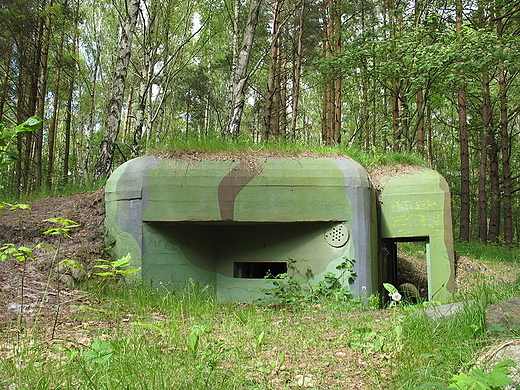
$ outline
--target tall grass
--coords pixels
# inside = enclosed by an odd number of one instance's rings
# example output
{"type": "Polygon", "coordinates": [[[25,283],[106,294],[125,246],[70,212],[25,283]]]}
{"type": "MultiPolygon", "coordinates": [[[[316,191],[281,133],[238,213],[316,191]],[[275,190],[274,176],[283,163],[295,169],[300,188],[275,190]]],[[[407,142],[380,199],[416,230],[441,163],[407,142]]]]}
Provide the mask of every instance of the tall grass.
{"type": "Polygon", "coordinates": [[[484,318],[485,305],[498,298],[504,299],[518,293],[520,286],[511,286],[498,293],[483,284],[461,313],[450,321],[432,321],[408,306],[376,311],[351,312],[331,310],[324,304],[291,307],[290,309],[233,303],[223,304],[216,303],[212,290],[189,281],[185,290],[171,292],[154,290],[141,286],[106,284],[90,287],[89,307],[81,307],[58,324],[54,341],[50,339],[43,320],[37,328],[21,328],[2,326],[0,356],[0,388],[15,389],[287,389],[306,387],[312,388],[343,389],[353,385],[366,389],[418,389],[422,383],[444,381],[461,368],[474,363],[481,348],[489,343],[484,318]],[[372,336],[353,347],[360,329],[370,329],[372,336]]]}
{"type": "Polygon", "coordinates": [[[488,342],[485,324],[485,307],[479,303],[472,303],[468,302],[460,313],[449,320],[432,320],[420,312],[408,315],[404,318],[403,323],[406,339],[405,347],[400,351],[396,360],[397,372],[394,384],[394,388],[415,390],[423,383],[445,382],[452,375],[456,373],[462,368],[476,361],[479,352],[488,342]]]}
{"type": "Polygon", "coordinates": [[[508,247],[504,245],[495,244],[484,244],[477,242],[470,242],[466,243],[458,242],[454,245],[456,250],[461,256],[471,257],[470,258],[483,261],[495,262],[520,263],[520,255],[517,248],[508,247]]]}

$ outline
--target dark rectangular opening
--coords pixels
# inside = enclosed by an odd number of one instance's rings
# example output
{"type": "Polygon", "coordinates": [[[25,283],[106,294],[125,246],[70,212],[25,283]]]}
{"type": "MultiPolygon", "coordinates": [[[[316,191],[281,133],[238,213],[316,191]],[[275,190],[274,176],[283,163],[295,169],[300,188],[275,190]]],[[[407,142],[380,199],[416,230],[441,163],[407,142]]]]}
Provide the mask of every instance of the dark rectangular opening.
{"type": "Polygon", "coordinates": [[[401,286],[412,284],[417,290],[421,299],[428,300],[427,261],[427,251],[426,247],[429,242],[429,237],[392,237],[394,238],[383,239],[383,253],[386,258],[387,273],[385,278],[387,281],[400,289],[401,286]]]}
{"type": "Polygon", "coordinates": [[[287,262],[234,262],[234,278],[253,278],[257,279],[272,278],[284,273],[287,273],[287,262]]]}

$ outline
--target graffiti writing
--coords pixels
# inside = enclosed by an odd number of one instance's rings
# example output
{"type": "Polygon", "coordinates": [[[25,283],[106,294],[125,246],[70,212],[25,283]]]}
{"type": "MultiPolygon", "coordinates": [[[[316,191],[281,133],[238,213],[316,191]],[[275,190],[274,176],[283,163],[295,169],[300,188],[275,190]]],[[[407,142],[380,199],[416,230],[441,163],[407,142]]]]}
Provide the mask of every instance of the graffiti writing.
{"type": "Polygon", "coordinates": [[[401,230],[408,228],[423,227],[435,229],[442,228],[443,221],[442,214],[439,209],[439,205],[434,200],[425,200],[409,201],[396,201],[391,204],[391,209],[394,214],[392,218],[392,225],[396,228],[401,228],[401,230]]]}
{"type": "Polygon", "coordinates": [[[163,238],[158,239],[151,237],[147,237],[146,241],[147,245],[147,246],[172,252],[177,252],[181,250],[172,242],[173,241],[163,239],[163,238]]]}
{"type": "Polygon", "coordinates": [[[426,215],[425,214],[413,214],[409,214],[399,215],[392,218],[392,223],[394,227],[428,227],[436,229],[441,227],[442,220],[440,214],[426,215]]]}
{"type": "Polygon", "coordinates": [[[413,201],[393,202],[391,206],[392,211],[395,212],[422,211],[426,211],[435,210],[437,204],[435,201],[427,200],[423,200],[419,201],[413,201]]]}

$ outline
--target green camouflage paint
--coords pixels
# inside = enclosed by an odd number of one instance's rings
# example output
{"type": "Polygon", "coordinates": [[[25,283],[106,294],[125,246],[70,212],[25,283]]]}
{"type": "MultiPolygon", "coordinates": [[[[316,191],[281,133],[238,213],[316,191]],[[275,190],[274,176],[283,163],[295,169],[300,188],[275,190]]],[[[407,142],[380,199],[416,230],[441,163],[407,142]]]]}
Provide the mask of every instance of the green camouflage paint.
{"type": "MultiPolygon", "coordinates": [[[[375,191],[367,174],[361,166],[349,158],[304,157],[276,158],[265,157],[244,162],[227,159],[194,161],[163,159],[148,156],[129,161],[114,171],[106,184],[107,240],[116,256],[132,254],[132,267],[141,267],[139,276],[144,283],[161,284],[169,288],[182,288],[187,278],[214,286],[218,299],[249,301],[261,295],[259,288],[268,282],[258,275],[251,278],[237,277],[236,264],[276,263],[294,259],[298,268],[310,270],[312,281],[319,281],[328,272],[338,273],[335,267],[346,257],[354,259],[358,278],[349,287],[355,291],[377,292],[381,288],[380,258],[378,251],[379,233],[375,191]],[[330,242],[330,235],[346,236],[344,242],[330,242]]],[[[431,237],[430,245],[435,251],[431,267],[433,288],[452,277],[441,252],[448,256],[449,246],[437,249],[436,236],[450,237],[451,231],[444,224],[449,203],[445,203],[446,191],[440,188],[438,174],[426,169],[424,175],[437,174],[437,184],[431,201],[436,202],[444,216],[425,214],[424,235],[431,237]]],[[[390,178],[383,188],[383,204],[380,211],[382,237],[390,237],[394,234],[406,234],[406,226],[400,226],[396,210],[400,208],[403,221],[415,221],[413,214],[417,190],[396,192],[390,178]],[[394,209],[385,207],[385,197],[401,204],[394,209]],[[391,227],[382,226],[391,221],[391,227]]],[[[449,300],[447,281],[434,297],[439,300],[449,300]]],[[[427,200],[430,194],[423,194],[422,199],[427,200]]]]}

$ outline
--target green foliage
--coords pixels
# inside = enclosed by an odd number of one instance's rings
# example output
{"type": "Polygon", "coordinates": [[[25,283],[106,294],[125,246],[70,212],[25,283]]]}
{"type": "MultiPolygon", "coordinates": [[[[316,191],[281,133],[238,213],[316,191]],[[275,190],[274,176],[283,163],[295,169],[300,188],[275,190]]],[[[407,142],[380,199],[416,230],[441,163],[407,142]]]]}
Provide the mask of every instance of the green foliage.
{"type": "Polygon", "coordinates": [[[104,277],[110,277],[115,278],[121,275],[127,275],[132,274],[138,272],[141,268],[135,269],[126,269],[130,264],[131,256],[132,255],[128,254],[115,261],[111,261],[102,259],[97,259],[96,261],[104,263],[105,264],[100,264],[94,265],[94,268],[98,268],[107,271],[101,272],[97,272],[93,274],[104,277]]]}
{"type": "Polygon", "coordinates": [[[362,327],[353,329],[351,339],[348,344],[351,349],[355,351],[362,351],[367,352],[376,351],[380,351],[383,345],[383,339],[377,335],[377,334],[372,328],[368,327],[362,327]]]}
{"type": "Polygon", "coordinates": [[[480,369],[473,369],[469,375],[463,372],[452,376],[449,382],[449,387],[447,387],[441,383],[423,384],[421,388],[425,388],[441,390],[499,390],[513,383],[512,379],[509,376],[510,373],[509,368],[516,367],[516,363],[511,360],[506,360],[494,365],[490,371],[484,371],[480,369]]]}
{"type": "Polygon", "coordinates": [[[32,116],[24,122],[18,125],[13,130],[0,123],[0,167],[13,163],[17,160],[18,150],[13,147],[13,142],[20,132],[34,131],[42,124],[42,119],[36,116],[32,116]]]}
{"type": "Polygon", "coordinates": [[[302,271],[297,268],[294,260],[288,259],[288,267],[292,274],[284,273],[277,275],[266,275],[270,285],[261,289],[262,292],[268,296],[267,300],[271,303],[290,306],[300,305],[310,303],[326,302],[345,303],[349,302],[357,304],[361,302],[352,298],[353,292],[349,287],[349,283],[353,282],[357,275],[353,270],[354,260],[345,257],[343,262],[335,267],[339,272],[335,273],[329,272],[324,275],[323,279],[315,283],[310,282],[312,274],[308,267],[302,271]]]}
{"type": "MultiPolygon", "coordinates": [[[[298,310],[234,303],[216,304],[203,293],[204,288],[194,285],[184,290],[160,291],[138,285],[113,283],[109,289],[90,291],[89,300],[100,305],[95,309],[78,305],[79,310],[70,314],[77,329],[72,328],[66,341],[49,343],[38,329],[33,333],[19,335],[27,343],[24,349],[10,351],[9,358],[0,360],[0,368],[7,374],[0,378],[0,387],[7,388],[12,384],[38,389],[43,382],[49,388],[107,389],[136,388],[209,389],[250,389],[297,388],[296,372],[313,378],[314,388],[344,388],[346,360],[353,358],[363,366],[359,371],[366,388],[416,390],[428,382],[433,389],[479,389],[494,390],[506,381],[503,369],[472,371],[465,376],[458,373],[460,367],[471,367],[483,345],[487,345],[486,332],[482,329],[483,307],[470,304],[464,312],[449,321],[436,322],[412,312],[413,306],[398,306],[388,311],[346,313],[342,311],[331,311],[329,306],[309,305],[298,310]],[[455,382],[460,386],[477,383],[488,387],[455,387],[455,382]],[[80,342],[75,340],[72,332],[78,332],[80,342]],[[46,369],[41,369],[43,354],[46,369]]],[[[357,379],[357,374],[348,373],[349,377],[357,379]]]]}
{"type": "Polygon", "coordinates": [[[78,227],[81,225],[76,222],[65,218],[58,217],[54,218],[50,218],[43,221],[53,223],[59,226],[51,228],[43,232],[44,235],[57,235],[63,237],[70,238],[69,232],[73,229],[78,227]]]}
{"type": "Polygon", "coordinates": [[[10,212],[11,211],[18,209],[29,211],[31,210],[31,205],[27,204],[14,204],[4,203],[0,203],[0,216],[2,215],[3,211],[3,210],[7,208],[10,212]]]}
{"type": "MultiPolygon", "coordinates": [[[[397,388],[416,389],[418,383],[429,383],[438,382],[440,378],[449,378],[450,374],[469,363],[473,362],[475,358],[480,352],[482,347],[486,342],[485,306],[477,302],[467,302],[462,310],[448,321],[433,321],[423,313],[410,311],[415,306],[398,306],[393,313],[401,313],[402,319],[399,323],[402,327],[402,339],[404,346],[395,356],[401,362],[397,367],[397,379],[395,384],[397,388]]],[[[420,304],[417,309],[423,308],[420,304]]]]}
{"type": "Polygon", "coordinates": [[[383,283],[383,287],[387,290],[388,294],[391,299],[390,306],[391,307],[396,305],[401,301],[402,297],[397,288],[391,284],[389,283],[383,283]]]}
{"type": "Polygon", "coordinates": [[[188,337],[188,346],[190,351],[194,354],[198,351],[199,347],[200,340],[202,335],[210,332],[210,330],[208,330],[206,326],[202,325],[194,325],[188,337]]]}
{"type": "Polygon", "coordinates": [[[301,142],[297,143],[286,141],[264,141],[259,143],[248,139],[240,139],[233,141],[216,136],[201,139],[185,138],[175,139],[170,148],[153,150],[148,153],[152,155],[175,157],[181,155],[208,155],[220,153],[228,154],[236,158],[245,152],[247,156],[258,154],[260,156],[264,154],[282,155],[315,154],[323,156],[345,155],[350,157],[365,167],[370,168],[382,165],[405,164],[424,166],[428,165],[421,157],[413,153],[388,153],[376,148],[367,151],[347,145],[336,145],[326,146],[322,144],[301,142]]]}
{"type": "Polygon", "coordinates": [[[477,242],[464,243],[462,242],[458,242],[454,245],[456,250],[460,255],[483,261],[497,262],[518,263],[520,262],[520,256],[517,248],[511,248],[504,245],[490,244],[485,244],[477,242]]]}
{"type": "Polygon", "coordinates": [[[74,269],[78,269],[84,271],[85,269],[83,265],[79,262],[75,260],[71,259],[65,259],[61,261],[60,260],[60,265],[66,266],[74,269]]]}
{"type": "Polygon", "coordinates": [[[33,251],[33,249],[25,246],[15,247],[15,245],[10,243],[6,243],[0,247],[0,261],[4,261],[11,258],[19,262],[23,262],[27,260],[34,260],[35,258],[33,251]]]}
{"type": "Polygon", "coordinates": [[[82,355],[87,365],[102,364],[106,364],[116,353],[113,343],[102,341],[98,338],[95,338],[89,348],[83,351],[82,355]]]}

